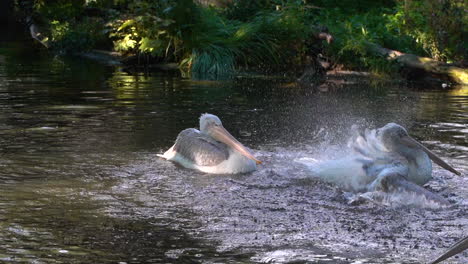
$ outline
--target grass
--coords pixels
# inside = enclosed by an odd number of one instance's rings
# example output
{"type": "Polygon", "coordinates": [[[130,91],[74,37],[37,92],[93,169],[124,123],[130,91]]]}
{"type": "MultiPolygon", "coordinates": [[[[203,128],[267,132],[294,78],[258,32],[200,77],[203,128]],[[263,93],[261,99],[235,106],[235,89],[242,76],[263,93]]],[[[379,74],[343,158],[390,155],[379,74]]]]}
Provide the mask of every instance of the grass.
{"type": "Polygon", "coordinates": [[[258,1],[238,0],[232,7],[220,8],[201,6],[190,0],[165,0],[157,1],[141,0],[137,1],[117,0],[73,1],[57,0],[52,2],[38,1],[37,10],[48,23],[54,48],[66,51],[81,50],[95,47],[97,43],[109,43],[102,39],[104,33],[112,42],[115,50],[154,58],[158,61],[178,62],[186,75],[195,74],[201,78],[205,75],[210,78],[231,73],[242,67],[283,71],[295,67],[302,68],[308,57],[315,57],[319,51],[334,62],[354,70],[370,70],[378,73],[395,71],[396,66],[369,53],[367,46],[370,41],[384,47],[423,56],[430,56],[449,61],[455,61],[466,58],[466,44],[458,40],[466,32],[462,29],[467,17],[462,15],[462,0],[447,1],[431,0],[413,0],[409,6],[399,2],[380,0],[309,1],[303,0],[266,0],[258,1]],[[333,44],[322,46],[312,35],[314,26],[327,26],[335,40],[333,44]],[[105,29],[103,21],[81,16],[88,3],[105,10],[107,23],[105,29]],[[440,9],[439,16],[431,16],[432,8],[440,9]]]}

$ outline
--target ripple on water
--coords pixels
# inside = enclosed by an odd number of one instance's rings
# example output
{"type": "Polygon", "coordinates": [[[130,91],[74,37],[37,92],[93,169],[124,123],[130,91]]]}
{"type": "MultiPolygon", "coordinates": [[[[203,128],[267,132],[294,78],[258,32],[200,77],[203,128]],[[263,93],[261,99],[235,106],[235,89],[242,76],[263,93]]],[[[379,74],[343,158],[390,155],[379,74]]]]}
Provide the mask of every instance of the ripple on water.
{"type": "MultiPolygon", "coordinates": [[[[391,207],[366,202],[350,205],[340,188],[312,179],[295,161],[303,158],[318,161],[339,156],[343,151],[351,126],[376,127],[389,122],[401,123],[466,175],[467,97],[462,90],[438,92],[414,91],[394,84],[370,87],[365,84],[349,84],[319,93],[312,88],[284,87],[279,80],[253,79],[234,79],[228,82],[193,82],[184,80],[174,73],[129,74],[82,60],[46,57],[28,54],[27,59],[18,55],[2,54],[0,69],[0,224],[0,262],[23,263],[147,263],[181,262],[244,263],[322,262],[327,263],[418,263],[428,261],[441,253],[460,237],[468,229],[468,187],[466,178],[447,173],[435,166],[434,179],[426,188],[447,198],[454,206],[440,210],[426,210],[415,207],[391,207]],[[184,169],[154,156],[169,147],[181,129],[197,125],[199,114],[205,112],[218,114],[228,130],[246,145],[258,150],[255,154],[265,162],[257,172],[241,175],[207,175],[184,169]]],[[[453,259],[454,263],[468,263],[468,252],[453,259]]]]}

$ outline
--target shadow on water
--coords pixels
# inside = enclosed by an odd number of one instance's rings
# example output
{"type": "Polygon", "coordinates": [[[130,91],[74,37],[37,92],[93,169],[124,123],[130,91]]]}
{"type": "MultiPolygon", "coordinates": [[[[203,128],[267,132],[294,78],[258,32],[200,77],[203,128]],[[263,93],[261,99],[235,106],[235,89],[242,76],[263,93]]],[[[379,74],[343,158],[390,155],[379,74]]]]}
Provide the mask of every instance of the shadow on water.
{"type": "MultiPolygon", "coordinates": [[[[139,263],[182,262],[234,263],[242,262],[281,263],[386,263],[393,262],[416,263],[432,259],[465,234],[468,226],[467,148],[468,122],[468,93],[465,87],[443,91],[409,89],[400,83],[371,87],[364,83],[350,83],[327,91],[291,86],[279,79],[257,78],[253,79],[237,78],[224,81],[192,81],[183,79],[176,73],[128,74],[117,69],[74,58],[51,57],[24,49],[17,43],[2,43],[0,49],[0,218],[0,261],[16,263],[139,263]],[[433,181],[426,187],[448,199],[454,205],[441,211],[407,207],[393,208],[370,204],[348,205],[341,189],[309,178],[307,172],[293,161],[302,158],[317,160],[332,158],[342,153],[353,123],[365,127],[378,127],[388,122],[397,122],[408,128],[409,132],[463,173],[461,177],[449,174],[436,167],[433,181]],[[244,144],[253,148],[264,163],[257,172],[241,175],[206,175],[184,169],[155,157],[171,145],[181,129],[198,126],[198,116],[205,111],[219,115],[225,127],[244,144]]],[[[468,257],[464,252],[453,263],[466,263],[468,257]]]]}

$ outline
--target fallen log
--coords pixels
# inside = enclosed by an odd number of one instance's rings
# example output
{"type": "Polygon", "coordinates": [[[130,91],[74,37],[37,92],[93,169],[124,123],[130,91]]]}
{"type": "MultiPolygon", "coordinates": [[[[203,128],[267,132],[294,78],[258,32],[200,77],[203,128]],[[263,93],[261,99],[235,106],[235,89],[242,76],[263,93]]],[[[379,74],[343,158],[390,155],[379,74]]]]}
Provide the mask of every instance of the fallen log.
{"type": "Polygon", "coordinates": [[[126,59],[123,55],[117,52],[108,51],[102,50],[89,50],[91,51],[77,53],[77,55],[86,58],[99,62],[106,65],[113,66],[119,66],[123,65],[122,60],[126,59]]]}
{"type": "Polygon", "coordinates": [[[468,69],[462,68],[457,66],[434,60],[433,58],[422,57],[412,54],[405,53],[398,51],[385,48],[373,43],[369,43],[368,46],[370,51],[375,54],[397,62],[402,66],[410,69],[421,70],[432,75],[435,75],[444,79],[448,79],[451,81],[462,84],[468,84],[468,69]]]}

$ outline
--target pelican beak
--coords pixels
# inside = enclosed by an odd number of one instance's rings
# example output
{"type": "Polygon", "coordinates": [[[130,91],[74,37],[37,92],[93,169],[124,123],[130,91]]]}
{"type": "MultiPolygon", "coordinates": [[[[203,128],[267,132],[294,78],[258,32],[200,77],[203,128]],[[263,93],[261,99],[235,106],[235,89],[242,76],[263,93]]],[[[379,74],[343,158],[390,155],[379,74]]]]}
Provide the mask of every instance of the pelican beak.
{"type": "Polygon", "coordinates": [[[261,164],[262,162],[255,158],[245,146],[237,140],[225,129],[221,126],[216,126],[212,128],[212,133],[214,137],[214,138],[221,142],[222,142],[233,148],[246,157],[256,162],[256,164],[261,164]]]}
{"type": "Polygon", "coordinates": [[[463,252],[464,250],[468,249],[468,236],[459,241],[455,244],[445,253],[435,260],[429,263],[430,264],[436,264],[459,253],[463,252]]]}
{"type": "Polygon", "coordinates": [[[406,136],[402,138],[402,142],[410,147],[422,149],[429,157],[430,159],[443,168],[457,175],[461,175],[461,173],[456,170],[445,162],[439,157],[416,140],[409,136],[406,136]]]}

